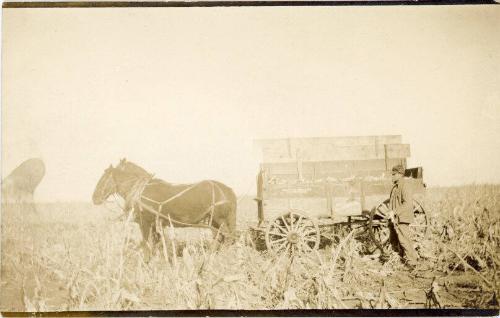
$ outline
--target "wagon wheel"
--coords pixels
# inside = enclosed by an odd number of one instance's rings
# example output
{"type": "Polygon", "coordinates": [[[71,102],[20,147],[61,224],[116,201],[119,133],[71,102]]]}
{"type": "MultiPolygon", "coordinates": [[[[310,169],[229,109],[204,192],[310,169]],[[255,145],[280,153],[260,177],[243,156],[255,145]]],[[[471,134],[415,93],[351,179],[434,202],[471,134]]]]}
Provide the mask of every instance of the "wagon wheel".
{"type": "Polygon", "coordinates": [[[370,211],[369,221],[368,225],[371,242],[375,244],[375,247],[370,247],[369,252],[373,253],[377,248],[384,252],[384,248],[388,245],[390,237],[390,233],[389,222],[387,218],[387,214],[390,210],[388,206],[389,200],[386,200],[378,205],[370,211]]]}
{"type": "MultiPolygon", "coordinates": [[[[389,206],[389,198],[378,205],[370,212],[369,231],[372,241],[382,252],[389,242],[390,236],[390,230],[388,225],[387,214],[390,209],[389,206]]],[[[410,224],[411,235],[412,241],[419,241],[423,239],[427,233],[428,223],[427,216],[421,203],[414,199],[413,200],[414,222],[410,224]]]]}
{"type": "Polygon", "coordinates": [[[417,242],[422,240],[426,236],[428,228],[428,220],[427,215],[424,208],[420,202],[414,199],[413,201],[414,213],[414,222],[410,225],[411,235],[412,240],[417,242]]]}
{"type": "Polygon", "coordinates": [[[296,210],[290,210],[290,211],[278,217],[271,222],[269,224],[266,230],[265,237],[267,248],[277,253],[289,253],[293,255],[298,252],[309,252],[313,250],[318,249],[320,241],[320,233],[318,224],[314,219],[306,217],[303,213],[296,210]]]}

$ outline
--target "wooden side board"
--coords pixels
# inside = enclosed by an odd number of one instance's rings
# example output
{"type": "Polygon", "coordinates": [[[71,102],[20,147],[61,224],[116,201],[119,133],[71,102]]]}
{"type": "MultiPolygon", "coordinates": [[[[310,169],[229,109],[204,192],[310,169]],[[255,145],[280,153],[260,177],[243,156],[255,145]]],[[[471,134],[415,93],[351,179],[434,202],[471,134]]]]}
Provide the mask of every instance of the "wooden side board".
{"type": "Polygon", "coordinates": [[[410,148],[409,144],[383,144],[361,145],[355,145],[341,146],[330,144],[305,144],[300,147],[290,150],[286,147],[262,147],[262,153],[263,163],[281,163],[296,162],[300,160],[304,162],[318,162],[360,160],[403,158],[411,157],[410,148]]]}
{"type": "MultiPolygon", "coordinates": [[[[303,162],[300,164],[301,168],[300,174],[304,180],[320,180],[328,178],[343,178],[359,176],[360,177],[366,177],[370,176],[377,177],[383,177],[391,167],[397,164],[406,164],[406,159],[396,158],[397,159],[352,160],[332,161],[314,162],[303,162]]],[[[296,162],[287,162],[283,163],[264,163],[260,165],[266,173],[266,178],[269,180],[274,177],[275,179],[292,180],[299,179],[299,169],[296,162]]]]}

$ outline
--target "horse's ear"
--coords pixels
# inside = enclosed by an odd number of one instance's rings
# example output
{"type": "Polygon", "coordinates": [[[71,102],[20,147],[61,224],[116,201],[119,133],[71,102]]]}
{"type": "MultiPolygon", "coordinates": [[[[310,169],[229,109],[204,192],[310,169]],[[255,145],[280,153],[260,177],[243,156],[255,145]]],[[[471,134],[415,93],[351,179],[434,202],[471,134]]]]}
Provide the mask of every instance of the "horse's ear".
{"type": "Polygon", "coordinates": [[[123,158],[120,160],[120,164],[122,164],[126,163],[126,158],[123,158]]]}
{"type": "Polygon", "coordinates": [[[108,169],[113,169],[113,165],[111,163],[110,166],[109,165],[108,169]]]}

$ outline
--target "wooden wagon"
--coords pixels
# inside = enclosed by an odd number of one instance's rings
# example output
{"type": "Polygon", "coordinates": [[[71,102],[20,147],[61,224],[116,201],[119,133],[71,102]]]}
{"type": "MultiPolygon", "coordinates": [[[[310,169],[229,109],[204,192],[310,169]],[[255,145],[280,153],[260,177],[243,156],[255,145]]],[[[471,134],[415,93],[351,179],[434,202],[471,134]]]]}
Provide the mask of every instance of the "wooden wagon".
{"type": "MultiPolygon", "coordinates": [[[[263,234],[268,249],[278,252],[308,251],[319,248],[322,240],[337,240],[348,231],[354,230],[356,236],[367,238],[367,248],[372,250],[381,249],[389,242],[389,228],[386,214],[388,210],[388,198],[392,187],[391,170],[394,165],[401,164],[406,167],[407,159],[410,155],[410,146],[403,143],[400,135],[385,135],[379,136],[312,138],[263,139],[254,141],[256,145],[262,152],[262,160],[257,178],[257,199],[258,223],[253,229],[263,234]]],[[[425,189],[421,167],[406,169],[404,182],[408,183],[413,196],[415,223],[411,224],[413,239],[417,241],[425,235],[427,228],[427,218],[422,202],[425,189]]]]}

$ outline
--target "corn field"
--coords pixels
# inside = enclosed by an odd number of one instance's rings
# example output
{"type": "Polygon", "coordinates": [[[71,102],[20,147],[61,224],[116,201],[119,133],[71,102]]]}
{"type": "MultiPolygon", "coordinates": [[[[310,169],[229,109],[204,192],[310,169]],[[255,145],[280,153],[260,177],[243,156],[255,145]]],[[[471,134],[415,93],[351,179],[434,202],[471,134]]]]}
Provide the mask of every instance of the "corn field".
{"type": "Polygon", "coordinates": [[[211,239],[211,233],[196,229],[165,229],[161,245],[147,263],[139,246],[141,237],[137,224],[103,208],[83,203],[38,204],[37,211],[24,212],[19,208],[2,206],[1,311],[61,311],[202,309],[335,309],[358,308],[498,308],[500,251],[500,185],[473,185],[460,187],[427,189],[425,205],[430,225],[427,236],[415,246],[422,259],[414,271],[408,271],[394,251],[382,260],[379,254],[363,254],[363,243],[347,233],[341,241],[309,254],[296,255],[292,258],[257,249],[248,230],[248,223],[256,218],[256,208],[249,197],[243,199],[238,211],[240,237],[234,244],[221,246],[211,239]]]}

